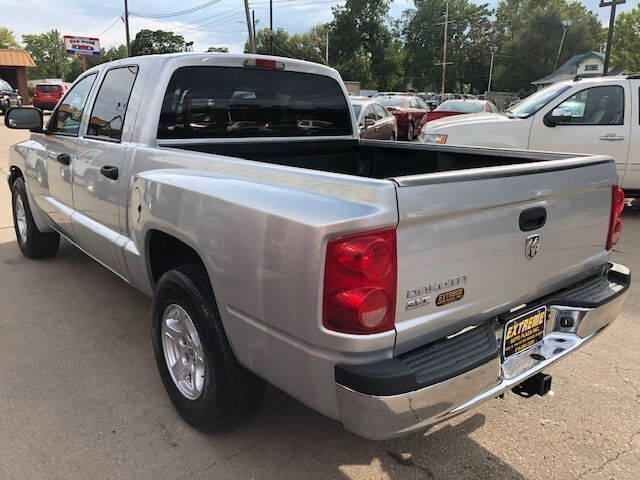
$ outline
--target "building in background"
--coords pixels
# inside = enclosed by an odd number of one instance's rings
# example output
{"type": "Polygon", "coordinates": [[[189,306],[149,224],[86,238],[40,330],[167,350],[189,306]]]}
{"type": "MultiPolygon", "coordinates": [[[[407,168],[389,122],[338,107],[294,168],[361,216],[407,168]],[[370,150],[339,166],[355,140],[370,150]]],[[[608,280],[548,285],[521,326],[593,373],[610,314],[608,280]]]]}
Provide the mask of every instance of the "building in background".
{"type": "Polygon", "coordinates": [[[0,49],[0,77],[9,83],[23,97],[25,104],[30,99],[27,87],[27,74],[26,69],[36,67],[36,65],[29,55],[25,50],[17,49],[0,49]]]}
{"type": "MultiPolygon", "coordinates": [[[[554,83],[561,81],[573,79],[576,75],[589,76],[591,75],[596,76],[602,75],[604,68],[604,54],[594,51],[590,51],[585,53],[576,55],[571,58],[554,72],[547,76],[531,83],[539,89],[543,88],[554,83]]],[[[621,69],[615,66],[609,68],[609,75],[615,75],[621,73],[621,69]]]]}

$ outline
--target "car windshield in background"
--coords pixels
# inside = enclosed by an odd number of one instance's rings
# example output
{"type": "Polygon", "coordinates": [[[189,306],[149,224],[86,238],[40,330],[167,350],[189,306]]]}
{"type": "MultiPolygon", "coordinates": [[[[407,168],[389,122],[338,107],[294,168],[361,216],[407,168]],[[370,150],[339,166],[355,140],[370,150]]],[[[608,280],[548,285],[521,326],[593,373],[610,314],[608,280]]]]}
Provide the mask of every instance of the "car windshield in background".
{"type": "Polygon", "coordinates": [[[35,91],[47,93],[52,93],[60,91],[60,86],[56,85],[37,85],[35,89],[35,91]]]}
{"type": "Polygon", "coordinates": [[[403,107],[405,106],[407,101],[405,98],[397,97],[393,97],[391,98],[383,98],[377,99],[378,103],[379,103],[386,107],[403,107]]]}
{"type": "Polygon", "coordinates": [[[9,92],[13,92],[13,89],[9,83],[5,81],[0,79],[0,91],[9,92]]]}
{"type": "Polygon", "coordinates": [[[467,101],[463,100],[457,101],[448,100],[439,105],[435,110],[436,111],[461,112],[459,113],[477,113],[483,111],[483,104],[480,102],[467,101]]]}
{"type": "Polygon", "coordinates": [[[571,87],[568,85],[551,85],[529,96],[518,103],[505,112],[506,115],[510,117],[526,118],[534,114],[565,91],[571,87]]]}
{"type": "Polygon", "coordinates": [[[349,107],[340,85],[333,79],[325,76],[288,71],[230,67],[181,67],[174,72],[164,97],[157,137],[162,139],[315,136],[352,135],[352,128],[349,107]]]}
{"type": "Polygon", "coordinates": [[[361,104],[359,103],[352,103],[352,107],[354,111],[356,119],[358,118],[361,110],[361,104]]]}

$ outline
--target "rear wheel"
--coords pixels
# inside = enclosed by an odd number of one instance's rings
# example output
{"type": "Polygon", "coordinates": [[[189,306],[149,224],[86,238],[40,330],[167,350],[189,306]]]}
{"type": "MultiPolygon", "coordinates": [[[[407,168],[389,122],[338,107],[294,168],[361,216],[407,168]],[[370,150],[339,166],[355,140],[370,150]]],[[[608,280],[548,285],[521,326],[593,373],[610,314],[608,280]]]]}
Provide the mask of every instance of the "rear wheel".
{"type": "Polygon", "coordinates": [[[12,185],[12,205],[14,224],[18,245],[22,253],[26,256],[33,259],[49,257],[56,253],[59,247],[60,235],[56,232],[44,233],[39,230],[35,224],[29,204],[24,181],[22,178],[17,178],[12,185]]]}
{"type": "Polygon", "coordinates": [[[226,337],[206,271],[201,265],[191,263],[166,272],[159,280],[154,296],[152,314],[152,335],[155,357],[165,389],[178,412],[185,420],[200,430],[213,431],[229,427],[251,414],[258,406],[265,392],[265,382],[241,366],[235,358],[226,337]]]}
{"type": "Polygon", "coordinates": [[[414,128],[415,128],[413,123],[409,123],[407,129],[407,140],[409,141],[413,141],[414,137],[414,128]]]}

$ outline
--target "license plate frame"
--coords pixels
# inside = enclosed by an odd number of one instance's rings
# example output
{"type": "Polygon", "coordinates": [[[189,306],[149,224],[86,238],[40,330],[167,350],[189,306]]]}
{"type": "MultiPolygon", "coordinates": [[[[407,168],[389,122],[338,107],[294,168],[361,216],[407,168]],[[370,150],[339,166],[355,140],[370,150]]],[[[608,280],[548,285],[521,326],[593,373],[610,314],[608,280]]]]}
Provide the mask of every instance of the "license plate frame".
{"type": "Polygon", "coordinates": [[[546,329],[547,313],[547,305],[534,308],[507,320],[504,325],[502,343],[502,357],[505,359],[528,350],[543,341],[546,329]]]}

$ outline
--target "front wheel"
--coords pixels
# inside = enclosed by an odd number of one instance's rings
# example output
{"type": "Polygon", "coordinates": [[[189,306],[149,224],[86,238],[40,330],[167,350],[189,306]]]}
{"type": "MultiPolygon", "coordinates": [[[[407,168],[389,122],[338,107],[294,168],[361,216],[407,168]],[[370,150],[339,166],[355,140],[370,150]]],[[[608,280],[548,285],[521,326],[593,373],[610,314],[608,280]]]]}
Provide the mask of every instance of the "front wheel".
{"type": "Polygon", "coordinates": [[[152,339],[156,361],[165,389],[178,412],[186,421],[202,431],[214,431],[229,427],[251,414],[258,406],[265,390],[265,382],[241,366],[235,358],[228,342],[214,298],[206,270],[201,265],[190,264],[168,271],[160,278],[154,295],[152,313],[152,339]]]}
{"type": "Polygon", "coordinates": [[[12,207],[14,224],[18,245],[22,253],[27,257],[35,259],[49,257],[56,253],[59,247],[60,235],[56,232],[44,233],[40,231],[35,223],[28,200],[25,184],[23,178],[17,178],[12,185],[12,207]]]}
{"type": "Polygon", "coordinates": [[[413,141],[414,137],[414,128],[415,128],[413,123],[409,123],[408,127],[407,128],[407,140],[409,141],[413,141]]]}

